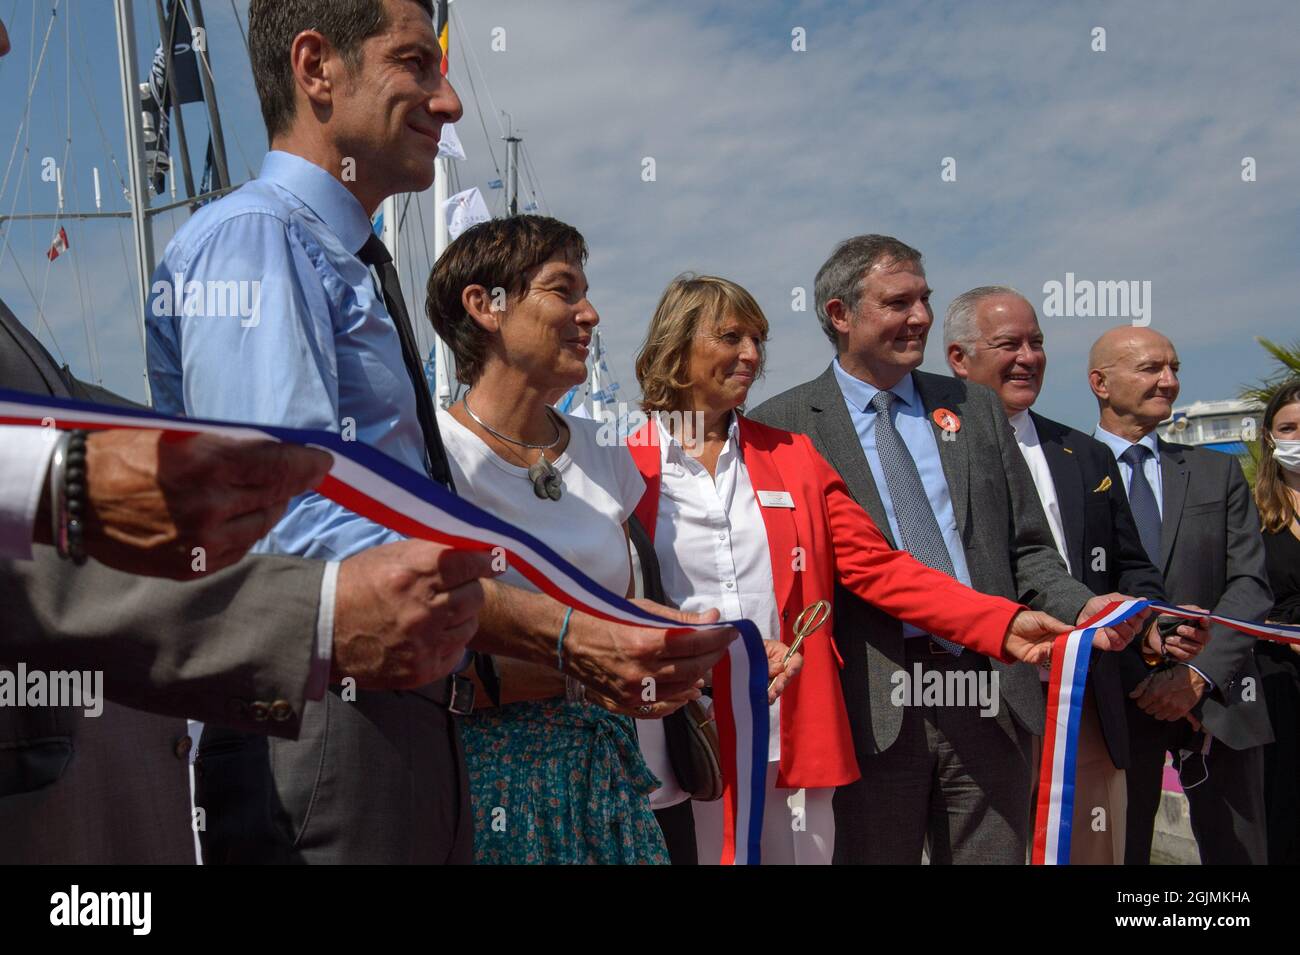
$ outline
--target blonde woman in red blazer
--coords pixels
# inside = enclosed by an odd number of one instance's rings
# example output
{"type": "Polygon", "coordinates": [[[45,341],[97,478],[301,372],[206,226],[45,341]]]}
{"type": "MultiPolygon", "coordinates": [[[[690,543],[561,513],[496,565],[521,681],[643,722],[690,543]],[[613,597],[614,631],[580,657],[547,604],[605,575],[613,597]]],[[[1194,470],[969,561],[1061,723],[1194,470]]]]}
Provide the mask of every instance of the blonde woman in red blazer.
{"type": "MultiPolygon", "coordinates": [[[[673,281],[662,297],[635,366],[650,421],[629,437],[628,446],[648,487],[635,513],[652,537],[671,600],[674,573],[681,593],[711,600],[742,588],[738,582],[707,580],[707,567],[725,565],[733,548],[754,547],[756,529],[765,535],[776,602],[753,599],[742,611],[775,610],[756,622],[764,636],[790,645],[799,612],[819,600],[833,601],[835,583],[928,632],[1003,661],[1047,662],[1051,644],[1043,640],[1070,628],[1046,614],[1030,611],[1003,598],[984,595],[892,548],[808,438],[749,420],[738,412],[762,368],[768,322],[746,290],[721,278],[685,275],[673,281]],[[762,528],[734,526],[733,515],[755,511],[748,497],[735,497],[721,510],[706,499],[713,489],[703,477],[705,470],[717,485],[753,493],[762,528]],[[690,521],[689,494],[699,494],[714,514],[706,527],[660,526],[661,520],[690,521]],[[665,494],[663,466],[671,454],[673,487],[665,494]],[[728,531],[718,531],[718,514],[728,515],[728,531]],[[694,486],[684,483],[684,474],[694,474],[694,486]],[[681,577],[682,567],[698,573],[681,577]]],[[[860,777],[838,675],[843,662],[836,648],[833,616],[802,644],[803,670],[784,690],[779,715],[779,759],[770,780],[762,855],[770,861],[830,862],[834,823],[829,798],[834,789],[860,777]],[[786,812],[787,799],[797,790],[806,789],[800,829],[786,812]],[[768,845],[770,841],[796,841],[796,846],[768,845]]],[[[705,822],[710,804],[696,804],[701,861],[716,861],[705,822]]],[[[1123,629],[1098,637],[1097,646],[1120,649],[1133,634],[1123,629]]]]}

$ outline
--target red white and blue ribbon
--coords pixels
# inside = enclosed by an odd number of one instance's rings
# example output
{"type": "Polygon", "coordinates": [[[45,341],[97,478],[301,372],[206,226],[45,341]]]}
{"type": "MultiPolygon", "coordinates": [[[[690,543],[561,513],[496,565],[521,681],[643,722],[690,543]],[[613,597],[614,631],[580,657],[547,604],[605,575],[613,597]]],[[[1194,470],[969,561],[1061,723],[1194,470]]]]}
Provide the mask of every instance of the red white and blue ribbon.
{"type": "Polygon", "coordinates": [[[768,730],[754,725],[754,721],[768,722],[768,713],[733,704],[736,700],[754,699],[759,692],[766,702],[768,675],[766,654],[761,644],[733,641],[726,656],[715,666],[713,673],[714,712],[719,739],[724,780],[723,813],[722,865],[759,864],[768,756],[768,730]],[[739,785],[726,785],[733,778],[739,785]]]}
{"type": "Polygon", "coordinates": [[[471,550],[492,551],[502,547],[507,561],[542,592],[579,611],[613,622],[682,632],[730,625],[741,634],[714,671],[715,707],[720,730],[727,728],[721,742],[727,825],[733,840],[724,849],[724,863],[759,865],[769,727],[766,654],[757,627],[747,619],[695,627],[661,617],[604,588],[537,538],[485,511],[375,449],[329,432],[165,416],[149,410],[112,407],[0,389],[0,424],[54,427],[64,430],[160,429],[176,440],[201,432],[237,438],[280,441],[319,448],[333,455],[333,464],[317,492],[366,518],[406,536],[471,550]]]}
{"type": "Polygon", "coordinates": [[[1077,745],[1093,637],[1099,628],[1120,623],[1149,608],[1162,614],[1194,620],[1204,618],[1258,638],[1300,645],[1300,626],[1245,621],[1217,614],[1190,611],[1156,600],[1136,599],[1111,604],[1079,628],[1056,638],[1053,646],[1033,845],[1031,860],[1034,865],[1069,865],[1076,778],[1077,745]]]}
{"type": "Polygon", "coordinates": [[[1069,864],[1078,737],[1093,639],[1099,629],[1124,620],[1141,610],[1146,601],[1131,600],[1111,605],[1080,628],[1056,638],[1053,645],[1047,705],[1047,716],[1042,747],[1034,846],[1032,860],[1034,864],[1069,864]]]}

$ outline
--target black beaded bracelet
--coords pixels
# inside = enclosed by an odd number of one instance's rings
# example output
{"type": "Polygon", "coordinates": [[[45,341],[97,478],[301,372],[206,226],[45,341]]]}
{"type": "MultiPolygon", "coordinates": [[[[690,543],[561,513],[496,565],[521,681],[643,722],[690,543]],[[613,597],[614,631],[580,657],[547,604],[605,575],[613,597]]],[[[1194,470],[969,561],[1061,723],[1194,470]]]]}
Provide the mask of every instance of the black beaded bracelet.
{"type": "Polygon", "coordinates": [[[64,508],[61,522],[63,531],[60,553],[79,565],[85,563],[84,534],[87,507],[86,452],[87,431],[82,430],[71,431],[67,448],[62,499],[64,508]]]}

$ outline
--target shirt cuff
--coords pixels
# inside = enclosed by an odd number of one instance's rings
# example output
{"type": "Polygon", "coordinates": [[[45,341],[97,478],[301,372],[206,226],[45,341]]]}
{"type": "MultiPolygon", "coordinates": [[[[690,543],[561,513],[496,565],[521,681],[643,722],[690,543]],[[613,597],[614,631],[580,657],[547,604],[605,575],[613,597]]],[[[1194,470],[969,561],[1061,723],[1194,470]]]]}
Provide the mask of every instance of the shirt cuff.
{"type": "Polygon", "coordinates": [[[307,700],[320,701],[328,690],[332,660],[337,582],[339,567],[339,561],[327,561],[322,578],[317,620],[315,645],[305,694],[307,700]]]}
{"type": "Polygon", "coordinates": [[[50,458],[61,432],[55,428],[33,427],[2,427],[5,450],[0,456],[0,558],[27,560],[32,558],[32,538],[43,485],[47,476],[50,458]]]}
{"type": "Polygon", "coordinates": [[[1200,676],[1207,682],[1207,691],[1212,691],[1216,689],[1215,683],[1202,671],[1194,665],[1190,663],[1185,663],[1183,664],[1200,676]]]}

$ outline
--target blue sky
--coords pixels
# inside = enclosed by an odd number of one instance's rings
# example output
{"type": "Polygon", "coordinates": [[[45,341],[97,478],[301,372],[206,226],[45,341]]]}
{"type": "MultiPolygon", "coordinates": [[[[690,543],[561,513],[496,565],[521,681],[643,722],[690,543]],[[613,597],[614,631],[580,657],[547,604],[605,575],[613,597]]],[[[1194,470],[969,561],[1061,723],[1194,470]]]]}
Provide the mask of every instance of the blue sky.
{"type": "MultiPolygon", "coordinates": [[[[452,75],[468,107],[459,130],[471,158],[457,169],[461,183],[484,186],[494,175],[466,79],[466,48],[481,62],[493,103],[475,75],[487,129],[499,136],[492,104],[513,114],[543,189],[547,211],[580,227],[593,249],[588,273],[615,373],[633,398],[632,358],[664,283],[686,269],[725,275],[753,290],[772,323],[768,375],[755,390],[755,401],[821,373],[831,354],[811,309],[812,277],[837,240],[862,231],[891,233],[924,251],[939,321],[950,299],[976,284],[1010,283],[1041,304],[1044,282],[1077,278],[1152,282],[1152,324],[1174,339],[1183,361],[1183,400],[1222,398],[1271,369],[1254,336],[1295,341],[1300,293],[1300,53],[1300,7],[1292,2],[997,3],[533,2],[458,0],[452,75]],[[794,287],[808,289],[809,310],[791,311],[794,287]],[[943,157],[956,159],[957,181],[940,181],[943,157]],[[1241,181],[1241,160],[1256,160],[1257,182],[1241,181]],[[1106,52],[1091,50],[1093,28],[1106,29],[1106,52]],[[790,49],[794,27],[806,30],[806,52],[790,49]],[[655,158],[656,182],[642,181],[642,159],[655,158]],[[493,28],[505,29],[506,50],[492,51],[493,28]]],[[[0,296],[82,375],[142,397],[138,312],[128,287],[129,235],[124,224],[68,224],[73,255],[46,262],[53,224],[14,224],[0,268],[0,296]]],[[[54,189],[40,180],[41,157],[62,159],[69,126],[73,136],[64,175],[69,206],[91,207],[91,165],[100,165],[106,209],[126,209],[107,155],[124,156],[111,4],[101,0],[63,0],[36,89],[31,117],[0,200],[0,212],[53,210],[54,189]]],[[[233,172],[255,171],[266,145],[246,60],[228,0],[205,0],[233,172]]],[[[1042,317],[1050,361],[1039,411],[1088,428],[1096,417],[1084,379],[1087,346],[1114,320],[1042,317]]],[[[15,52],[0,63],[0,161],[8,162],[20,121],[25,88],[54,0],[0,0],[15,52]]],[[[190,106],[185,113],[196,158],[205,141],[202,112],[190,106]]],[[[946,372],[937,324],[923,368],[946,372]]],[[[153,3],[136,0],[140,35],[154,37],[153,3]]],[[[157,222],[159,250],[182,217],[165,213],[157,222]]],[[[140,40],[141,75],[155,43],[140,40]]]]}

